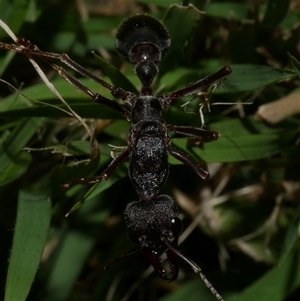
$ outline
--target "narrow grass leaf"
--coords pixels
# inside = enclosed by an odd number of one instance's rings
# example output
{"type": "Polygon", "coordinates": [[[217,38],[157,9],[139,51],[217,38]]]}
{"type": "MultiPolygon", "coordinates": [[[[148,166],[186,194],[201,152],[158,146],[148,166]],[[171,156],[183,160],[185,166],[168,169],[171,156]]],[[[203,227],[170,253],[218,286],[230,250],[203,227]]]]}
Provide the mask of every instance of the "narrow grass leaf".
{"type": "MultiPolygon", "coordinates": [[[[33,8],[34,4],[34,1],[22,0],[12,1],[1,1],[1,18],[7,25],[8,23],[10,28],[16,35],[23,25],[26,20],[32,20],[36,18],[36,12],[33,8]],[[28,6],[28,1],[30,3],[28,6]]],[[[2,73],[5,70],[15,55],[16,54],[12,52],[8,52],[4,59],[0,63],[2,73]]],[[[3,40],[6,35],[5,30],[0,30],[0,39],[3,40]]]]}
{"type": "Polygon", "coordinates": [[[55,261],[52,266],[52,269],[49,274],[49,278],[47,280],[43,301],[49,301],[66,300],[79,275],[83,265],[95,242],[95,238],[87,233],[83,230],[68,229],[62,238],[56,254],[55,261]]]}
{"type": "Polygon", "coordinates": [[[119,167],[109,179],[107,180],[94,185],[91,188],[85,195],[83,199],[75,204],[74,205],[70,210],[68,213],[68,215],[72,213],[82,206],[85,203],[89,200],[94,198],[102,192],[109,188],[121,178],[126,176],[127,172],[126,168],[119,167]]]}
{"type": "MultiPolygon", "coordinates": [[[[64,105],[60,105],[60,104],[55,107],[50,107],[45,105],[41,105],[19,109],[15,109],[3,112],[1,114],[2,117],[51,117],[55,118],[70,117],[67,113],[57,109],[61,108],[65,110],[68,108],[64,105]]],[[[111,119],[122,119],[123,115],[106,107],[95,103],[77,104],[72,104],[68,101],[73,110],[83,118],[111,119]]]]}
{"type": "Polygon", "coordinates": [[[266,31],[272,30],[274,28],[284,19],[288,10],[290,2],[290,0],[269,0],[268,3],[267,9],[263,19],[261,23],[261,28],[266,31]]]}
{"type": "MultiPolygon", "coordinates": [[[[267,158],[280,152],[285,146],[289,146],[291,142],[297,135],[297,131],[290,131],[292,132],[280,133],[259,134],[231,137],[233,136],[222,136],[216,141],[208,143],[205,143],[204,147],[192,147],[189,154],[194,154],[207,162],[234,162],[250,160],[256,160],[262,158],[267,158]]],[[[173,144],[182,149],[185,149],[187,144],[187,139],[173,139],[173,144]]],[[[175,159],[171,158],[170,162],[179,164],[175,159]]]]}
{"type": "Polygon", "coordinates": [[[285,264],[285,261],[292,250],[296,245],[299,240],[300,222],[300,211],[298,211],[298,213],[294,218],[290,224],[286,235],[282,253],[281,256],[279,265],[280,264],[281,265],[285,264]]]}
{"type": "MultiPolygon", "coordinates": [[[[28,7],[28,0],[18,0],[13,2],[7,1],[1,1],[1,19],[10,26],[11,30],[15,33],[19,31],[25,20],[28,12],[30,8],[30,4],[28,7]]],[[[1,31],[1,39],[3,39],[3,36],[2,36],[5,32],[1,31]]]]}
{"type": "Polygon", "coordinates": [[[300,62],[293,56],[289,53],[288,54],[290,61],[292,64],[295,70],[298,75],[299,79],[300,77],[300,62]]]}
{"type": "Polygon", "coordinates": [[[105,72],[115,86],[120,87],[122,87],[125,91],[129,91],[134,93],[138,93],[134,85],[130,82],[126,76],[121,73],[118,69],[108,62],[101,57],[94,53],[95,58],[97,59],[101,67],[105,72]]]}
{"type": "Polygon", "coordinates": [[[1,167],[0,180],[0,186],[3,186],[15,180],[25,173],[27,170],[32,160],[31,161],[31,157],[26,151],[22,151],[16,155],[10,162],[9,164],[5,164],[4,168],[1,167]]]}
{"type": "Polygon", "coordinates": [[[170,50],[166,57],[162,61],[159,68],[160,72],[158,73],[159,78],[180,63],[180,58],[184,57],[183,53],[188,41],[195,32],[195,29],[202,17],[201,13],[192,5],[187,6],[173,5],[167,10],[164,20],[164,23],[169,32],[170,36],[172,42],[170,50]]]}
{"type": "Polygon", "coordinates": [[[168,6],[178,3],[176,4],[180,4],[183,2],[180,0],[167,0],[163,1],[159,0],[138,0],[136,1],[143,4],[156,5],[160,7],[166,7],[164,8],[170,7],[168,6]]]}
{"type": "Polygon", "coordinates": [[[252,7],[253,6],[249,3],[244,3],[224,2],[226,3],[219,2],[213,3],[213,2],[208,5],[208,6],[205,12],[208,16],[221,18],[228,19],[237,20],[241,21],[247,18],[249,12],[252,7]]]}
{"type": "Polygon", "coordinates": [[[257,281],[253,284],[248,287],[242,294],[232,301],[267,301],[265,300],[280,301],[285,300],[288,295],[295,289],[300,286],[300,254],[299,249],[296,249],[294,253],[293,253],[285,260],[284,264],[277,266],[272,269],[257,281]]]}
{"type": "Polygon", "coordinates": [[[47,237],[51,213],[51,207],[49,199],[40,195],[35,195],[21,190],[19,197],[17,217],[12,249],[9,264],[5,294],[5,301],[25,301],[29,292],[39,265],[39,264],[47,237]]]}
{"type": "Polygon", "coordinates": [[[25,151],[21,149],[26,145],[43,121],[43,119],[25,119],[20,121],[18,125],[6,138],[1,144],[0,149],[0,160],[2,173],[0,179],[0,186],[4,185],[10,181],[15,179],[26,171],[29,165],[30,161],[29,154],[20,154],[25,151]],[[13,173],[17,170],[17,173],[13,173]]]}

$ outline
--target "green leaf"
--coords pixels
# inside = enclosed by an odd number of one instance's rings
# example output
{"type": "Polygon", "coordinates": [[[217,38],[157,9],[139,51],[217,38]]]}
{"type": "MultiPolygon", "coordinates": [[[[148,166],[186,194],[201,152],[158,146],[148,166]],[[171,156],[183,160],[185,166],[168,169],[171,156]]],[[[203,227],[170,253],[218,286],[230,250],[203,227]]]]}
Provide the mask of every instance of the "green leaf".
{"type": "Polygon", "coordinates": [[[99,239],[103,234],[101,231],[103,223],[106,221],[110,213],[106,200],[103,196],[98,195],[96,200],[88,203],[70,217],[64,220],[64,227],[60,228],[57,234],[59,237],[58,246],[54,252],[54,256],[50,259],[51,263],[44,277],[45,284],[43,290],[43,301],[49,301],[66,300],[74,289],[76,281],[81,280],[80,276],[89,255],[99,239]]]}
{"type": "Polygon", "coordinates": [[[22,151],[19,153],[3,167],[1,167],[0,182],[0,186],[3,186],[10,182],[14,181],[26,172],[32,160],[31,161],[31,157],[26,151],[22,151]]]}
{"type": "Polygon", "coordinates": [[[300,253],[298,248],[285,260],[283,264],[273,268],[262,277],[253,284],[248,287],[243,293],[236,298],[233,299],[233,301],[254,301],[252,300],[261,301],[269,300],[276,301],[280,301],[285,300],[286,297],[298,287],[300,286],[300,253]]]}
{"type": "Polygon", "coordinates": [[[165,1],[159,0],[138,0],[136,1],[140,3],[147,4],[156,5],[160,7],[166,7],[164,8],[170,7],[168,6],[178,3],[176,4],[180,4],[183,2],[180,0],[163,0],[165,1]]]}
{"type": "Polygon", "coordinates": [[[269,0],[268,3],[267,9],[262,22],[261,23],[261,28],[266,31],[269,31],[276,27],[284,18],[288,10],[290,2],[290,0],[269,0]]]}
{"type": "MultiPolygon", "coordinates": [[[[70,117],[70,115],[63,111],[58,109],[60,108],[66,111],[68,107],[59,104],[54,107],[50,107],[46,105],[40,105],[19,109],[14,109],[6,111],[1,112],[1,117],[50,117],[57,118],[66,117],[70,117]]],[[[83,118],[108,119],[119,119],[123,117],[123,115],[104,106],[100,105],[96,103],[74,104],[70,101],[69,103],[72,109],[83,118]]]]}
{"type": "Polygon", "coordinates": [[[68,229],[61,239],[60,246],[56,254],[55,261],[45,284],[44,292],[45,294],[43,298],[44,301],[65,300],[78,279],[82,267],[95,241],[94,238],[83,231],[72,229],[68,229]]]}
{"type": "Polygon", "coordinates": [[[295,77],[296,73],[291,70],[279,69],[266,66],[252,65],[242,64],[240,65],[231,65],[232,70],[232,74],[228,75],[226,80],[223,84],[218,86],[214,93],[223,92],[241,92],[254,90],[276,82],[282,80],[291,79],[295,77]]]}
{"type": "Polygon", "coordinates": [[[26,300],[38,268],[47,237],[51,213],[51,207],[49,199],[39,195],[35,195],[21,190],[19,197],[17,217],[11,254],[10,258],[6,284],[5,297],[5,301],[19,301],[26,300]]]}
{"type": "Polygon", "coordinates": [[[226,2],[225,3],[219,2],[213,3],[215,2],[211,2],[205,11],[207,15],[213,17],[217,17],[227,19],[239,20],[240,21],[246,19],[250,10],[253,6],[249,3],[226,2]]]}
{"type": "Polygon", "coordinates": [[[122,87],[125,91],[129,91],[138,94],[137,90],[134,85],[130,82],[126,76],[121,73],[118,69],[109,63],[101,57],[94,53],[94,55],[97,59],[102,69],[103,69],[114,85],[118,87],[122,87]]]}
{"type": "Polygon", "coordinates": [[[298,214],[294,216],[294,218],[291,222],[290,224],[286,235],[284,244],[279,264],[284,265],[287,258],[290,254],[292,250],[296,245],[299,239],[300,221],[300,210],[298,210],[298,214]]]}
{"type": "Polygon", "coordinates": [[[80,140],[76,141],[72,141],[66,144],[67,145],[61,144],[55,145],[47,147],[47,149],[51,150],[53,154],[54,153],[59,153],[66,154],[74,156],[83,155],[90,155],[90,143],[87,141],[80,140]]]}
{"type": "MultiPolygon", "coordinates": [[[[227,126],[226,122],[218,123],[221,135],[217,141],[205,143],[203,147],[190,147],[190,154],[195,154],[206,162],[233,162],[251,160],[256,160],[262,158],[267,158],[280,152],[285,146],[289,146],[294,139],[299,135],[299,130],[293,130],[285,132],[276,132],[256,134],[247,133],[241,134],[236,133],[236,128],[231,128],[231,135],[230,132],[230,121],[227,126]],[[222,135],[222,128],[227,129],[226,134],[222,135]]],[[[172,143],[176,146],[182,149],[186,149],[188,141],[187,137],[182,139],[173,139],[172,143]]],[[[171,158],[170,162],[179,164],[177,160],[171,158]]]]}
{"type": "MultiPolygon", "coordinates": [[[[9,26],[14,33],[17,33],[20,29],[26,19],[27,13],[31,10],[31,6],[29,5],[28,7],[28,0],[18,0],[13,3],[9,1],[2,1],[1,4],[1,18],[5,23],[9,24],[9,26]]],[[[1,39],[3,39],[3,36],[4,32],[5,31],[1,30],[1,39]]],[[[33,1],[29,1],[32,3],[33,5],[33,1]]]]}
{"type": "MultiPolygon", "coordinates": [[[[24,89],[19,92],[23,94],[15,93],[7,97],[2,100],[2,104],[0,110],[2,118],[2,113],[12,109],[28,108],[33,104],[37,106],[41,106],[45,104],[43,102],[49,104],[48,107],[52,106],[61,105],[61,101],[56,98],[46,85],[43,82],[24,89]]],[[[72,103],[93,104],[90,98],[82,92],[71,85],[65,80],[60,78],[60,79],[51,81],[54,86],[58,90],[62,97],[68,101],[68,103],[72,103]]],[[[106,89],[101,86],[97,83],[85,78],[80,80],[83,84],[88,86],[94,93],[98,93],[104,96],[109,97],[111,96],[110,92],[106,89]]]]}
{"type": "Polygon", "coordinates": [[[162,61],[159,66],[160,71],[158,75],[160,77],[169,70],[172,70],[180,61],[180,59],[184,57],[183,55],[185,47],[188,41],[195,32],[196,27],[199,23],[202,18],[202,14],[192,5],[186,6],[172,5],[167,11],[164,19],[164,23],[169,32],[171,40],[171,45],[170,50],[166,57],[162,61]]]}
{"type": "Polygon", "coordinates": [[[43,119],[24,119],[19,122],[18,126],[13,129],[9,135],[7,135],[4,141],[2,141],[0,148],[0,157],[1,167],[2,171],[0,179],[0,186],[2,186],[13,180],[14,180],[20,176],[26,171],[31,159],[28,154],[21,154],[25,151],[22,150],[43,122],[43,119]]]}
{"type": "MultiPolygon", "coordinates": [[[[71,116],[67,109],[52,93],[44,83],[38,84],[22,90],[21,93],[30,99],[24,99],[23,95],[13,94],[3,99],[0,108],[0,117],[53,117],[57,118],[62,117],[71,116]]],[[[83,118],[112,119],[118,119],[123,118],[123,115],[98,103],[93,103],[91,99],[82,92],[71,85],[63,79],[59,79],[52,82],[61,95],[68,103],[72,108],[78,114],[83,118]]],[[[85,78],[79,80],[85,85],[89,87],[94,93],[98,93],[113,100],[113,98],[110,91],[104,88],[99,84],[85,78]]],[[[136,76],[128,76],[128,78],[133,79],[137,82],[136,76]]]]}
{"type": "MultiPolygon", "coordinates": [[[[25,21],[33,21],[37,18],[38,14],[37,10],[35,8],[35,1],[33,0],[29,1],[25,0],[17,0],[12,3],[9,1],[1,1],[1,18],[7,25],[8,23],[10,28],[16,35],[23,25],[25,21]]],[[[4,59],[0,60],[1,72],[5,70],[15,55],[16,54],[12,52],[8,52],[4,59]]],[[[0,32],[0,40],[3,40],[7,35],[1,27],[0,32]]]]}
{"type": "Polygon", "coordinates": [[[293,56],[289,53],[288,54],[290,61],[292,64],[295,70],[298,75],[299,79],[300,77],[300,62],[293,56]]]}
{"type": "MultiPolygon", "coordinates": [[[[127,169],[123,167],[119,167],[108,180],[99,183],[94,185],[85,195],[82,200],[78,202],[72,207],[68,213],[68,215],[72,213],[82,206],[85,203],[89,200],[94,198],[104,191],[109,188],[116,182],[121,178],[126,176],[127,174],[127,169]]],[[[72,194],[72,190],[71,190],[66,193],[71,194],[72,194]]],[[[75,186],[74,189],[78,189],[75,186]]]]}

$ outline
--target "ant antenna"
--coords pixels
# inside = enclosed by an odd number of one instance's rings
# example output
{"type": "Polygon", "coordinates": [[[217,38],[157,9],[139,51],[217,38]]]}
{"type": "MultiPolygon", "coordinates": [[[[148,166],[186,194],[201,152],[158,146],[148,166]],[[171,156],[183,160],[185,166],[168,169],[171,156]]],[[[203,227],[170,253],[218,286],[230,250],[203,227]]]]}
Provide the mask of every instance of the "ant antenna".
{"type": "Polygon", "coordinates": [[[166,237],[162,236],[161,238],[162,240],[170,250],[181,258],[189,264],[195,273],[199,274],[199,275],[205,284],[209,289],[213,295],[217,298],[218,301],[224,301],[223,297],[222,297],[208,280],[204,274],[203,274],[201,269],[195,262],[188,258],[170,244],[166,237]]]}

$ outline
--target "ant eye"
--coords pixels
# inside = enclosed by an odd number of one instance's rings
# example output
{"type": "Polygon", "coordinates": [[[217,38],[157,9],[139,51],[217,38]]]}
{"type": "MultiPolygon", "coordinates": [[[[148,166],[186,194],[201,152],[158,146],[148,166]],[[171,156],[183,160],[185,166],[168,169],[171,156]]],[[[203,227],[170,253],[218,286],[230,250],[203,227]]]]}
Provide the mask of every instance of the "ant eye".
{"type": "Polygon", "coordinates": [[[173,218],[171,222],[172,224],[172,230],[174,235],[178,236],[182,230],[182,222],[180,218],[178,217],[174,217],[176,218],[173,218]]]}

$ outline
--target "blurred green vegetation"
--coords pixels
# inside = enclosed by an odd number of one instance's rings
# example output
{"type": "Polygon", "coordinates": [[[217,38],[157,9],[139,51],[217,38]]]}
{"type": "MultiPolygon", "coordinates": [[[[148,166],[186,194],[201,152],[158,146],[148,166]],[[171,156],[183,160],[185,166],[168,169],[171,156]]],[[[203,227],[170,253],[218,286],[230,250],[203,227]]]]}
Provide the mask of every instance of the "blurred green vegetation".
{"type": "MultiPolygon", "coordinates": [[[[121,22],[130,15],[148,13],[162,20],[170,32],[172,44],[170,52],[160,66],[160,72],[154,85],[158,94],[167,93],[214,72],[229,63],[234,72],[209,95],[210,109],[201,96],[186,97],[167,110],[166,119],[170,124],[202,126],[199,110],[202,103],[206,128],[220,132],[219,141],[204,144],[179,137],[173,139],[174,145],[186,151],[197,160],[201,158],[207,162],[211,175],[210,180],[202,181],[189,168],[170,158],[171,169],[169,179],[162,192],[172,195],[178,203],[185,230],[179,250],[200,265],[207,277],[226,301],[287,301],[300,300],[300,263],[299,240],[300,204],[300,115],[287,116],[277,123],[272,124],[258,119],[256,113],[259,107],[290,95],[296,95],[293,101],[299,101],[300,5],[296,0],[242,1],[171,1],[139,0],[92,1],[18,0],[1,2],[0,17],[18,37],[26,37],[43,50],[60,53],[64,52],[77,62],[104,79],[113,81],[121,75],[112,71],[112,65],[122,72],[138,90],[141,86],[130,65],[124,62],[115,51],[114,35],[121,22]],[[110,65],[92,55],[91,51],[99,53],[110,65]],[[221,102],[237,105],[212,105],[221,102]],[[241,105],[242,102],[253,102],[253,105],[241,105]]],[[[127,163],[118,168],[111,179],[94,187],[77,186],[63,192],[59,185],[70,179],[91,174],[99,174],[110,162],[111,145],[125,147],[129,124],[121,115],[93,102],[89,98],[62,79],[41,59],[36,60],[66,101],[95,131],[101,152],[101,160],[93,170],[77,162],[90,156],[89,138],[83,126],[61,110],[66,108],[49,90],[39,78],[26,56],[0,49],[1,82],[0,87],[1,190],[0,213],[0,282],[3,289],[0,298],[6,301],[37,300],[49,301],[76,300],[190,300],[210,301],[215,299],[199,278],[183,261],[179,260],[180,274],[176,281],[167,284],[149,269],[148,261],[141,255],[116,265],[95,280],[85,289],[75,283],[98,271],[121,255],[137,248],[127,239],[123,213],[127,203],[138,199],[127,175],[127,163]],[[66,218],[65,215],[74,205],[79,208],[66,218]],[[25,151],[24,147],[40,151],[25,151]]],[[[107,90],[87,79],[81,79],[93,91],[111,98],[107,90]]],[[[275,113],[270,116],[281,115],[290,104],[286,103],[279,108],[269,107],[275,113]]],[[[0,29],[0,41],[8,43],[13,41],[0,29]]],[[[121,79],[121,86],[127,84],[121,79]]]]}

